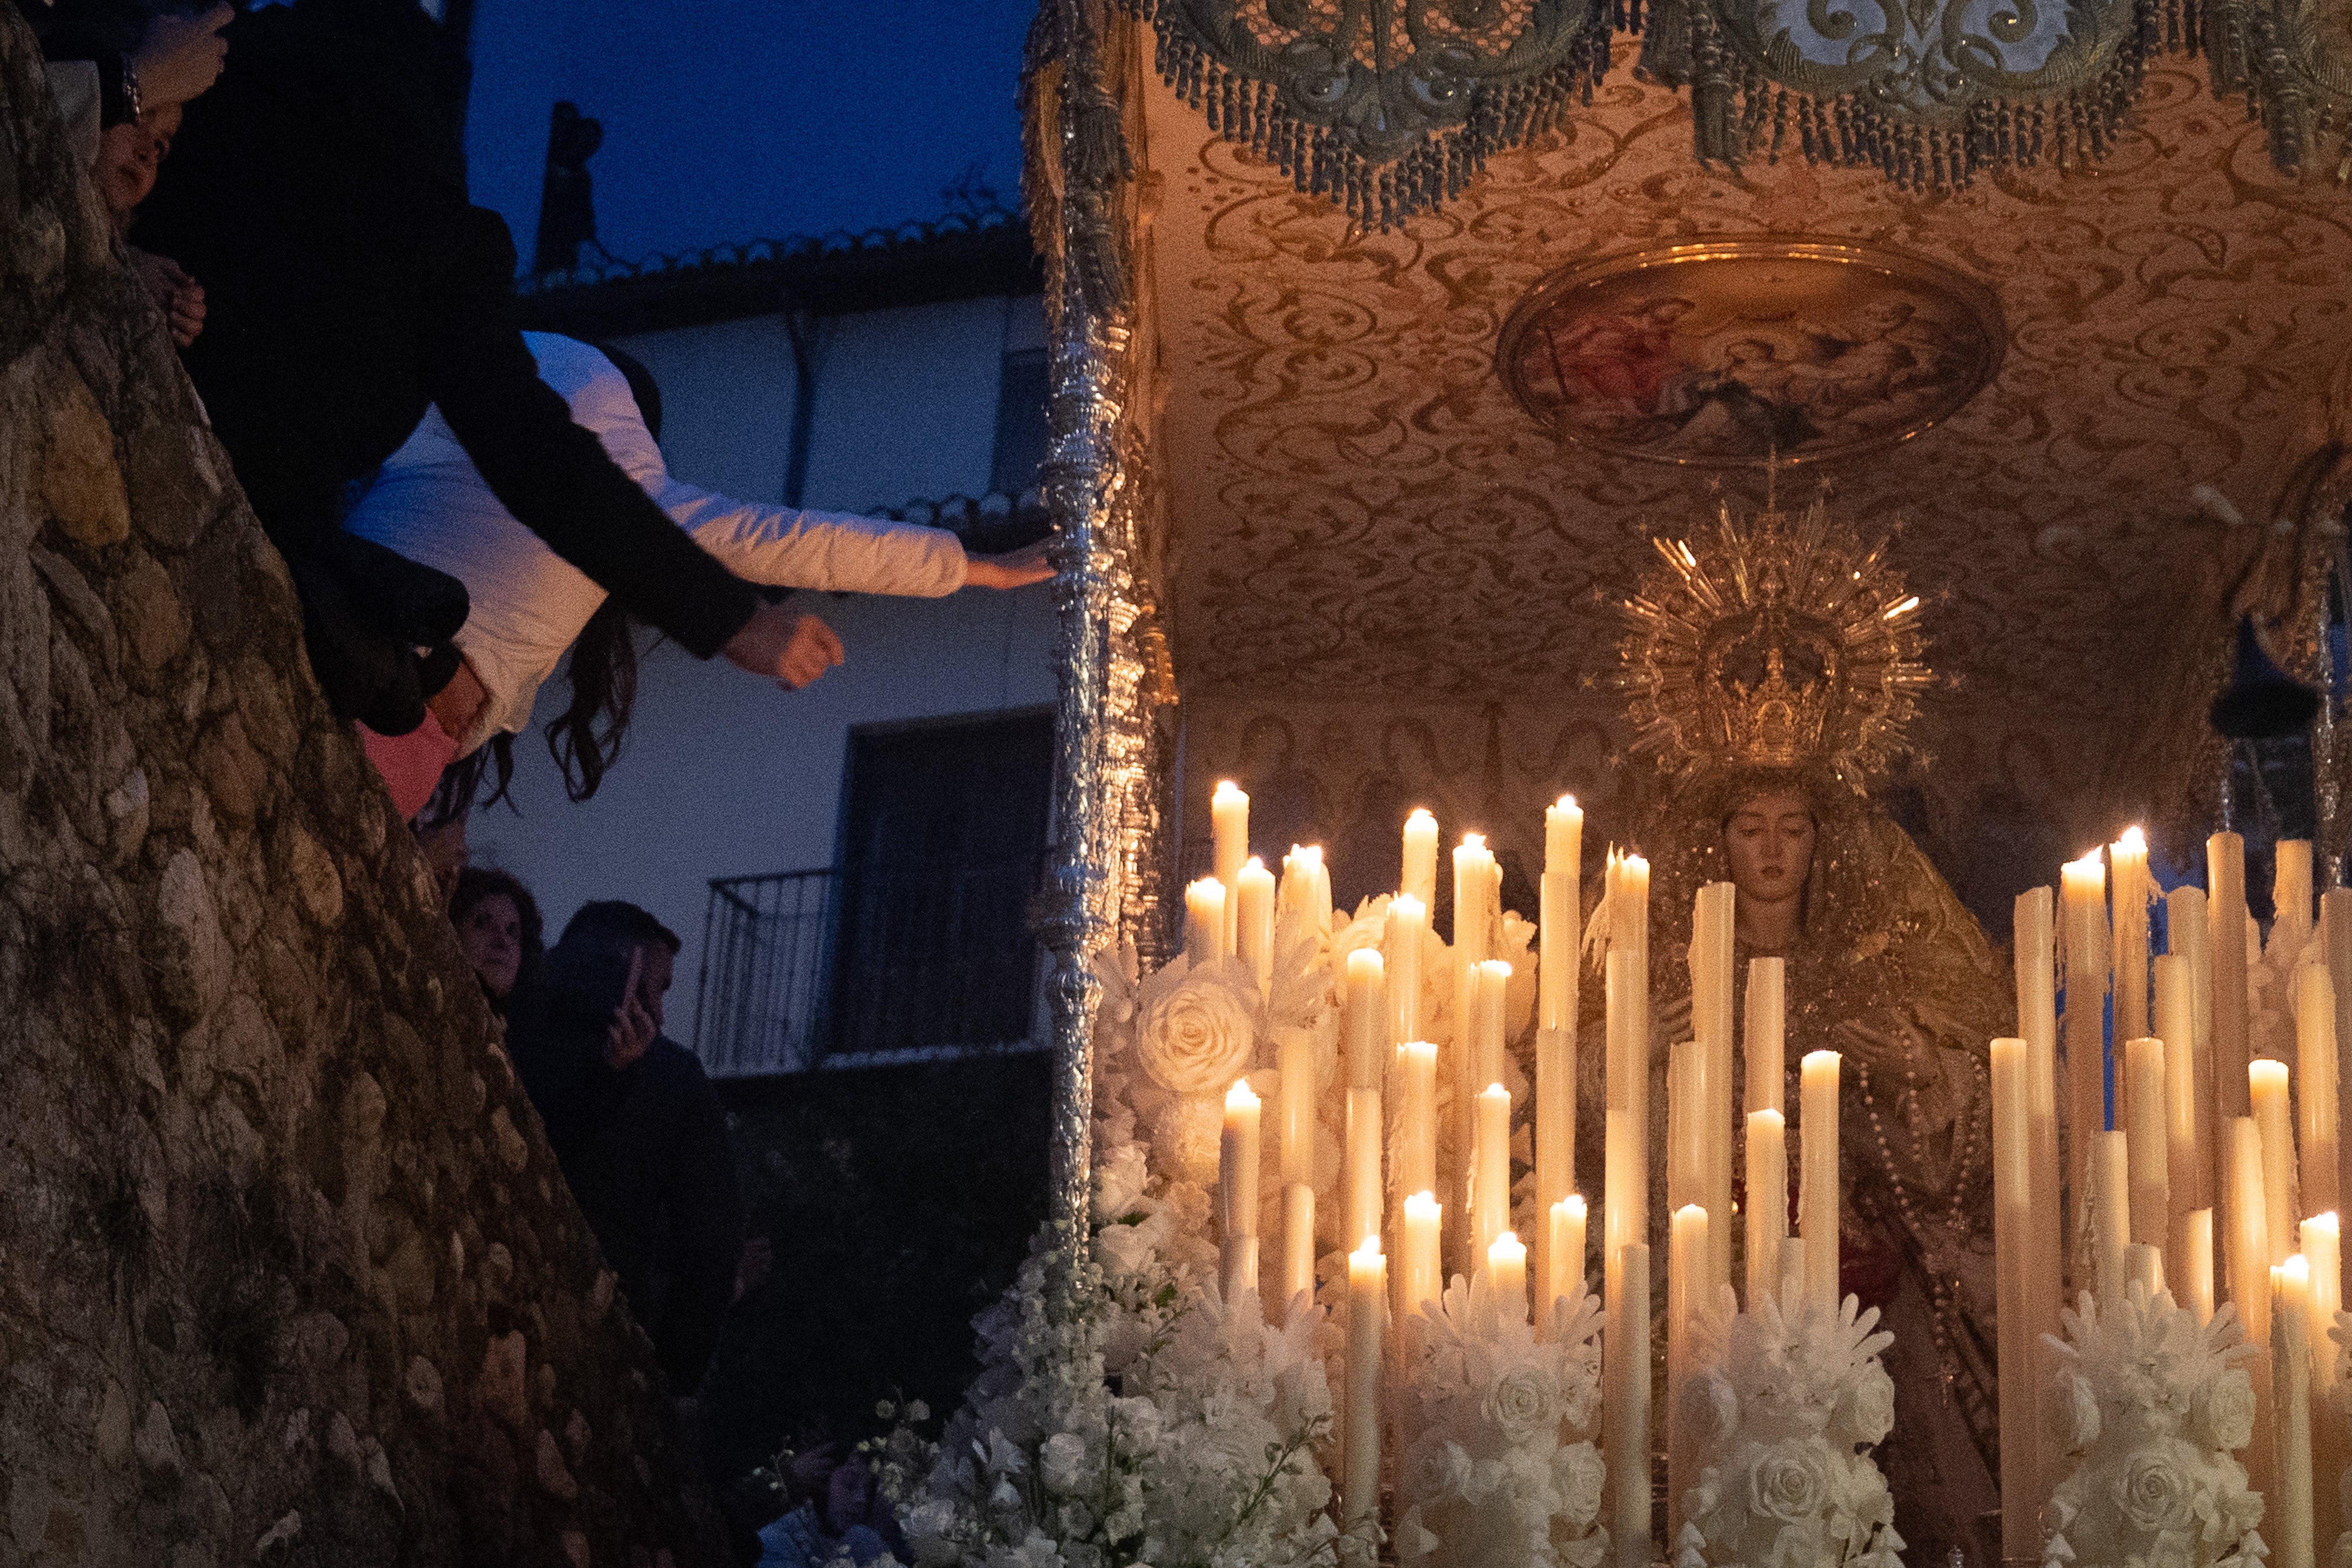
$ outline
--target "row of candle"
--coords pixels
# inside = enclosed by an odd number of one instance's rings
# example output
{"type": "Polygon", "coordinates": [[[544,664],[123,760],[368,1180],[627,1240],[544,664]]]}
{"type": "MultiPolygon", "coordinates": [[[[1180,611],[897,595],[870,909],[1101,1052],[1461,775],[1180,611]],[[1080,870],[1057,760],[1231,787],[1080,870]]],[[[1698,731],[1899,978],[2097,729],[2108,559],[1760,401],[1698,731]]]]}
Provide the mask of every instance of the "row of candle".
{"type": "MultiPolygon", "coordinates": [[[[1380,946],[1347,955],[1340,1019],[1346,1095],[1342,1185],[1350,1306],[1342,1479],[1349,1519],[1375,1504],[1381,1450],[1381,1393],[1393,1351],[1379,1325],[1392,1311],[1409,1322],[1444,1294],[1449,1249],[1461,1272],[1483,1272],[1492,1298],[1528,1312],[1529,1256],[1511,1222],[1510,1097],[1504,1064],[1507,964],[1493,956],[1502,923],[1499,869],[1479,835],[1468,835],[1454,853],[1453,1052],[1459,1165],[1441,1171],[1435,1113],[1440,1050],[1421,1037],[1422,963],[1436,874],[1436,822],[1417,810],[1404,825],[1401,875],[1380,946]],[[1383,1149],[1384,1099],[1397,1096],[1391,1144],[1383,1149]],[[1447,1209],[1469,1218],[1449,1232],[1447,1209]]],[[[1731,1280],[1731,1134],[1743,1125],[1749,1190],[1785,1195],[1788,1186],[1783,1072],[1784,977],[1780,959],[1756,959],[1749,969],[1744,1113],[1733,1113],[1733,887],[1717,883],[1698,894],[1692,956],[1693,1038],[1671,1050],[1667,1194],[1675,1208],[1666,1275],[1670,1374],[1685,1376],[1694,1316],[1731,1280]]],[[[1624,1564],[1649,1563],[1650,1376],[1648,863],[1612,850],[1604,867],[1606,1041],[1602,1448],[1612,1473],[1612,1523],[1624,1564]]],[[[1535,1332],[1584,1291],[1588,1206],[1574,1186],[1582,813],[1570,797],[1549,809],[1538,939],[1534,1125],[1535,1332]]],[[[1748,1205],[1746,1296],[1834,1311],[1838,1298],[1838,1056],[1820,1051],[1802,1062],[1802,1147],[1799,1237],[1789,1238],[1786,1197],[1748,1205]]],[[[1294,847],[1278,884],[1247,852],[1247,795],[1223,783],[1213,799],[1218,871],[1187,889],[1187,951],[1197,963],[1243,955],[1265,986],[1276,912],[1286,906],[1328,922],[1330,885],[1318,849],[1294,847]]],[[[1276,1136],[1283,1188],[1280,1300],[1315,1290],[1314,1062],[1303,1035],[1281,1047],[1276,1136]]],[[[1260,1100],[1244,1080],[1227,1093],[1220,1197],[1227,1291],[1256,1286],[1260,1100]]]]}
{"type": "Polygon", "coordinates": [[[2165,895],[2168,953],[2151,955],[2149,905],[2157,895],[2142,836],[2134,829],[2108,849],[2063,867],[2057,921],[2047,887],[2020,895],[2016,925],[2019,1037],[1991,1044],[2004,1555],[2036,1553],[2035,1523],[2061,1456],[2040,1451],[2047,1365],[2041,1335],[2057,1331],[2063,1258],[2071,1251],[2073,1283],[2114,1302],[2134,1277],[2164,1288],[2204,1322],[2223,1288],[2251,1341],[2272,1354],[2255,1372],[2260,1418],[2247,1468],[2270,1500],[2283,1568],[2307,1568],[2315,1541],[2336,1539],[2337,1488],[2313,1479],[2341,1473],[2345,1452],[2332,1423],[2311,1424],[2310,1391],[2333,1389],[2336,1364],[2327,1332],[2344,1295],[2336,1208],[2345,1180],[2337,1126],[2339,998],[2352,974],[2352,891],[2332,890],[2321,901],[2323,941],[2315,948],[2310,845],[2280,844],[2271,952],[2288,960],[2296,1063],[2252,1055],[2249,950],[2256,942],[2245,904],[2243,841],[2230,832],[2208,840],[2208,889],[2180,887],[2165,895]],[[2061,1241],[2055,984],[2064,975],[2068,1249],[2061,1241]]]}

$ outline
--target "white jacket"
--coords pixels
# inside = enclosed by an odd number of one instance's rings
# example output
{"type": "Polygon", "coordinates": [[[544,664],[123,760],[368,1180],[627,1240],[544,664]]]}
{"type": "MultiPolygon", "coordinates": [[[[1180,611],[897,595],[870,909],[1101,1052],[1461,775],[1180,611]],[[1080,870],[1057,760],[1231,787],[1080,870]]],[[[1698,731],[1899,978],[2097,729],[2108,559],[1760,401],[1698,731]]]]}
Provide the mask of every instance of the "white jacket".
{"type": "MultiPolygon", "coordinates": [[[[346,528],[464,581],[471,609],[455,641],[488,696],[479,717],[457,741],[460,756],[475,750],[497,731],[519,732],[528,721],[537,693],[607,594],[512,517],[493,495],[436,408],[430,410],[345,518],[346,528]]],[[[964,585],[967,560],[960,539],[950,530],[737,500],[672,478],[621,371],[595,348],[562,336],[526,333],[543,381],[567,401],[575,423],[595,434],[616,464],[705,549],[746,580],[770,585],[906,596],[943,597],[964,585]]]]}

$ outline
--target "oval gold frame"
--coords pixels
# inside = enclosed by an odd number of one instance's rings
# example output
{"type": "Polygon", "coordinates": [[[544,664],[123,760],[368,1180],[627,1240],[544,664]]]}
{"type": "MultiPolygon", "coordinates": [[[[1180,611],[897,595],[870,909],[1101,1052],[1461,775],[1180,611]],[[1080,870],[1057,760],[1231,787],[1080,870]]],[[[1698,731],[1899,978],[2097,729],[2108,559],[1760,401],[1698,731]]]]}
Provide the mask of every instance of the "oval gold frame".
{"type": "Polygon", "coordinates": [[[1764,460],[1751,456],[1694,456],[1574,433],[1534,395],[1522,372],[1525,338],[1538,318],[1574,293],[1628,275],[1673,267],[1770,261],[1853,267],[1952,301],[1979,329],[1979,343],[1955,393],[1938,400],[1925,416],[1899,430],[1780,454],[1779,462],[1789,466],[1829,461],[1896,445],[1955,414],[1995,379],[2005,353],[2007,331],[1997,297],[1990,287],[1948,267],[1903,252],[1853,241],[1817,239],[1727,239],[1626,252],[1570,265],[1540,278],[1509,312],[1498,335],[1495,372],[1518,405],[1564,444],[1644,461],[1687,467],[1732,469],[1753,466],[1764,460]]]}

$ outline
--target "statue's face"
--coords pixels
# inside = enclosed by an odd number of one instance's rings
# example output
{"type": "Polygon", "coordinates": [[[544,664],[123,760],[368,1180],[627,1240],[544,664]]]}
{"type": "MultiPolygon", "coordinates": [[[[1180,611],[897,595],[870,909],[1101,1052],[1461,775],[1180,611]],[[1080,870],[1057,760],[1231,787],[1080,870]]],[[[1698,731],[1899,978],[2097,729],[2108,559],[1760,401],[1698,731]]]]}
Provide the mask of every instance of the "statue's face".
{"type": "Polygon", "coordinates": [[[1811,806],[1803,795],[1795,791],[1780,791],[1753,797],[1737,806],[1725,825],[1725,846],[1734,883],[1740,896],[1764,903],[1781,903],[1801,894],[1811,870],[1816,832],[1811,806]]]}

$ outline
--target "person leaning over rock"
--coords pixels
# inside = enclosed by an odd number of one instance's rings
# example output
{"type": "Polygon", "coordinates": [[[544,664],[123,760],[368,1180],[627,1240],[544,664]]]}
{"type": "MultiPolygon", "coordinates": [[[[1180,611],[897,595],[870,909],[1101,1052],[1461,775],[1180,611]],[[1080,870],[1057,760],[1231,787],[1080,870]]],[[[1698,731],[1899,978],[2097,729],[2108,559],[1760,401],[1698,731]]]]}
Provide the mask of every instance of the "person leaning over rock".
{"type": "MultiPolygon", "coordinates": [[[[126,235],[136,210],[152,191],[184,116],[183,106],[174,103],[143,110],[137,119],[108,126],[101,133],[93,172],[101,197],[116,226],[118,236],[126,235]]],[[[204,290],[175,261],[125,245],[126,256],[132,270],[162,310],[175,345],[184,350],[201,333],[205,311],[204,290]]]]}
{"type": "Polygon", "coordinates": [[[536,995],[516,1017],[509,1040],[514,1065],[545,1126],[548,1141],[634,1314],[648,1333],[675,1396],[692,1396],[709,1365],[737,1277],[743,1217],[723,1110],[696,1056],[660,1033],[679,939],[650,914],[625,902],[584,904],[547,957],[536,995]]]}
{"type": "Polygon", "coordinates": [[[341,529],[348,495],[402,444],[434,405],[500,503],[560,556],[698,658],[719,655],[797,687],[836,663],[830,632],[814,620],[766,601],[665,517],[542,382],[516,323],[514,248],[503,220],[467,202],[460,128],[468,68],[451,39],[411,0],[301,0],[238,16],[227,28],[228,64],[217,85],[191,107],[171,159],[133,233],[138,243],[204,280],[209,312],[185,362],[257,515],[287,562],[303,609],[306,651],[336,714],[354,721],[386,775],[436,777],[449,743],[425,706],[461,665],[452,639],[467,615],[463,585],[341,529]]]}
{"type": "MultiPolygon", "coordinates": [[[[463,581],[472,608],[455,637],[462,664],[429,705],[455,758],[426,821],[447,820],[470,807],[486,770],[495,778],[485,804],[503,797],[512,773],[511,737],[529,721],[538,692],[570,650],[571,704],[546,728],[548,742],[575,801],[591,797],[618,749],[634,694],[635,645],[625,608],[516,520],[500,504],[436,410],[428,412],[419,428],[388,461],[345,519],[349,531],[463,581]]],[[[564,398],[574,423],[595,435],[608,455],[696,543],[744,579],[765,585],[936,598],[966,586],[1016,588],[1051,574],[1034,549],[1003,558],[971,558],[952,531],[733,499],[670,476],[659,448],[660,399],[655,381],[634,358],[557,335],[524,333],[542,381],[564,398]]],[[[412,785],[394,795],[406,814],[424,804],[412,785]]],[[[838,662],[839,647],[827,631],[825,646],[838,662]]]]}
{"type": "Polygon", "coordinates": [[[468,866],[458,872],[447,911],[467,962],[478,977],[492,1011],[504,1019],[519,999],[533,991],[544,954],[542,920],[534,898],[518,878],[501,869],[468,866]]]}

